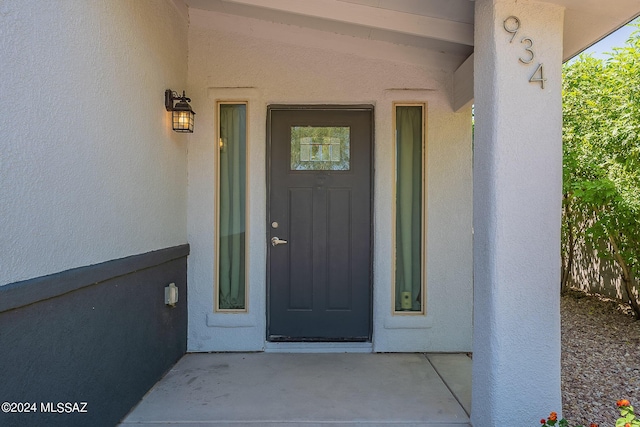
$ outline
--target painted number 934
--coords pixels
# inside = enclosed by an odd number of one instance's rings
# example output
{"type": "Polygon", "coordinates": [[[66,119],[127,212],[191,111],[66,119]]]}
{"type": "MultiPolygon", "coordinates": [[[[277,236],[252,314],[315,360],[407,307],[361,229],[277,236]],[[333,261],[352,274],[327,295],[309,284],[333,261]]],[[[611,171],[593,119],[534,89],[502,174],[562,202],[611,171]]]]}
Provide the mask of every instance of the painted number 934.
{"type": "MultiPolygon", "coordinates": [[[[534,44],[534,40],[527,36],[520,38],[520,44],[522,44],[523,51],[523,55],[518,58],[519,62],[526,65],[532,64],[536,56],[533,48],[534,44]]],[[[511,35],[509,43],[513,43],[520,30],[521,24],[519,19],[515,16],[510,16],[504,20],[503,25],[504,30],[511,35]]],[[[544,76],[544,64],[539,62],[537,67],[529,79],[529,82],[534,83],[540,83],[543,90],[547,80],[544,76]]]]}

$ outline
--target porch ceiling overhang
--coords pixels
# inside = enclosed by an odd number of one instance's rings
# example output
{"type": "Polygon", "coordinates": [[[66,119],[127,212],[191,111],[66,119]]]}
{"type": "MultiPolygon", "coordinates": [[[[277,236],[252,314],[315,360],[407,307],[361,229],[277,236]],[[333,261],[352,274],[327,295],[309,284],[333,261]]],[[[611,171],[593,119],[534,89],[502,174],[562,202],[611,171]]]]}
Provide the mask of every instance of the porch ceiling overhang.
{"type": "MultiPolygon", "coordinates": [[[[417,47],[442,53],[456,57],[459,66],[473,53],[474,37],[474,0],[227,0],[184,0],[190,9],[200,9],[247,17],[367,39],[417,47]]],[[[640,0],[550,0],[546,3],[552,3],[565,7],[564,59],[567,60],[625,24],[640,14],[640,0]]]]}
{"type": "MultiPolygon", "coordinates": [[[[474,71],[473,67],[474,37],[474,0],[173,0],[185,1],[193,15],[198,9],[239,16],[353,37],[378,43],[383,42],[420,49],[440,56],[454,74],[453,91],[451,102],[453,109],[457,111],[470,103],[474,97],[474,71]]],[[[543,2],[559,5],[565,8],[565,21],[563,39],[563,60],[569,59],[640,15],[640,0],[548,0],[543,2]]],[[[419,64],[424,59],[422,54],[403,56],[403,60],[419,64]]],[[[327,49],[336,48],[327,42],[327,49]]]]}

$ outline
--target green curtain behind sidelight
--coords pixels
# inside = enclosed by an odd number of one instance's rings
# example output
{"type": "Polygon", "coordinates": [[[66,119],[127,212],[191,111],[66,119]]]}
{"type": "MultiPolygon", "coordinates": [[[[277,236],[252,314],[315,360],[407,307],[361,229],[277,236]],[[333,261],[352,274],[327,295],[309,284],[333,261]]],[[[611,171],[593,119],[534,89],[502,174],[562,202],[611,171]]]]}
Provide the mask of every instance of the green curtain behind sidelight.
{"type": "Polygon", "coordinates": [[[396,311],[421,311],[422,259],[422,174],[422,134],[423,130],[421,106],[396,106],[396,235],[396,266],[395,307],[396,311]]]}
{"type": "Polygon", "coordinates": [[[218,279],[219,299],[219,309],[245,309],[245,218],[246,196],[246,105],[240,104],[222,104],[220,108],[220,131],[219,194],[219,275],[218,279]]]}

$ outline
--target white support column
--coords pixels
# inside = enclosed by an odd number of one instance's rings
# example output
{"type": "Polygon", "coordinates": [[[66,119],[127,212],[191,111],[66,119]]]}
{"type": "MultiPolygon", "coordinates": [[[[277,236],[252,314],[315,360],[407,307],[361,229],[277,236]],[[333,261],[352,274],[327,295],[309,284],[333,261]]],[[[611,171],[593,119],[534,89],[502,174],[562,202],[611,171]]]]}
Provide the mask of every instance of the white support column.
{"type": "Polygon", "coordinates": [[[564,8],[546,3],[523,0],[477,0],[475,12],[475,64],[474,221],[474,333],[472,416],[473,427],[502,426],[534,426],[551,411],[561,412],[560,371],[560,318],[559,307],[562,146],[561,64],[564,8]],[[544,78],[544,88],[536,78],[544,78]]]}

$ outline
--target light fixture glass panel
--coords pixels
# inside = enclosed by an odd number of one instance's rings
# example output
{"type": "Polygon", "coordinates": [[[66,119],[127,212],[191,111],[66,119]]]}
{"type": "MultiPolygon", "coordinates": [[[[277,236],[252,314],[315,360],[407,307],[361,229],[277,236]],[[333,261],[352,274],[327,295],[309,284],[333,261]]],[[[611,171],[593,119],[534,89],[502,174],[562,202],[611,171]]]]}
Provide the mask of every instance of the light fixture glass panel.
{"type": "Polygon", "coordinates": [[[193,132],[194,118],[194,114],[192,111],[178,110],[174,110],[172,113],[173,126],[173,130],[179,132],[193,132]]]}
{"type": "Polygon", "coordinates": [[[337,171],[350,169],[350,127],[324,127],[302,126],[293,126],[291,129],[291,170],[307,170],[311,171],[324,170],[333,170],[337,171]]]}

